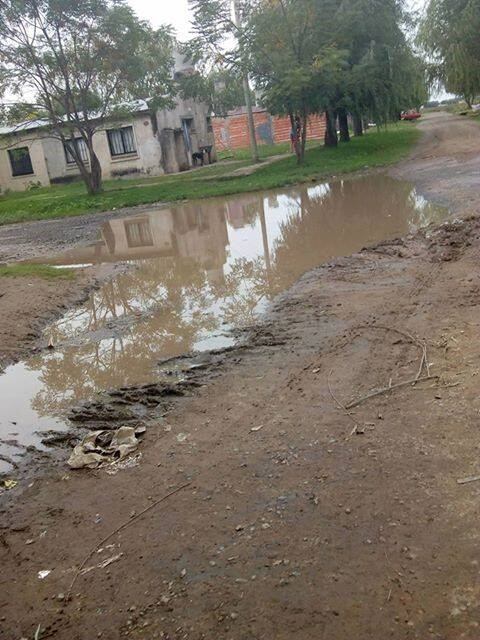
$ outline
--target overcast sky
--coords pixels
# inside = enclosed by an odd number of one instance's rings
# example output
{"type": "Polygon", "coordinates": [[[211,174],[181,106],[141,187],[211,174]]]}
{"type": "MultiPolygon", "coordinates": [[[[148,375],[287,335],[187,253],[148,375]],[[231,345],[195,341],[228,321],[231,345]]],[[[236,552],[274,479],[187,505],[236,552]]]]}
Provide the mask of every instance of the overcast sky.
{"type": "Polygon", "coordinates": [[[149,20],[154,26],[158,26],[162,24],[171,24],[175,29],[180,40],[184,40],[188,38],[189,24],[190,20],[188,6],[188,0],[157,0],[156,2],[151,0],[128,0],[130,5],[134,8],[139,17],[149,20]]]}
{"type": "MultiPolygon", "coordinates": [[[[184,40],[188,38],[189,26],[190,18],[188,6],[188,0],[157,0],[157,2],[150,0],[128,0],[130,4],[141,18],[148,19],[155,26],[162,24],[170,24],[175,27],[178,36],[180,40],[184,40]]],[[[427,0],[407,0],[412,9],[418,9],[423,7],[427,0]]]]}

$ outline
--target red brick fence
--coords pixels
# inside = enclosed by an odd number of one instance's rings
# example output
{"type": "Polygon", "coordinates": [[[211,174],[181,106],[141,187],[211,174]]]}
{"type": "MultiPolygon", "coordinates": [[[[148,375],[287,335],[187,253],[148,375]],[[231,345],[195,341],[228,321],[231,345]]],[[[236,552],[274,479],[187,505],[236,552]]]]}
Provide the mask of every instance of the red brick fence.
{"type": "MultiPolygon", "coordinates": [[[[247,117],[244,109],[229,113],[226,117],[213,117],[212,122],[217,151],[244,148],[249,146],[250,140],[247,117]]],[[[254,112],[255,129],[258,144],[272,144],[290,141],[291,122],[288,117],[272,116],[268,111],[255,107],[254,112]]],[[[307,131],[307,139],[323,139],[325,131],[325,117],[315,115],[309,119],[307,131]]]]}

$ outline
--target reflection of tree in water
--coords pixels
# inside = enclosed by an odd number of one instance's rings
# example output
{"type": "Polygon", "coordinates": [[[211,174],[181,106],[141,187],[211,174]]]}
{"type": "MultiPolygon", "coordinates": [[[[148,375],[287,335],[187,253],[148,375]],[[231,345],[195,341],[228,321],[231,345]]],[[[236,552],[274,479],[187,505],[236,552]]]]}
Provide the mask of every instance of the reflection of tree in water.
{"type": "Polygon", "coordinates": [[[172,261],[167,269],[163,261],[149,261],[139,269],[126,273],[91,295],[87,305],[82,309],[78,326],[58,322],[53,338],[57,343],[87,331],[101,331],[88,342],[82,340],[80,346],[64,348],[60,356],[34,359],[30,364],[31,368],[41,371],[41,378],[46,390],[36,395],[33,406],[42,415],[59,413],[68,399],[90,397],[93,392],[117,385],[134,384],[149,378],[150,370],[158,359],[190,351],[201,334],[211,332],[218,328],[219,320],[209,309],[215,301],[204,272],[191,260],[182,260],[181,265],[172,261]]]}
{"type": "Polygon", "coordinates": [[[263,299],[270,299],[272,290],[265,263],[264,258],[260,257],[254,260],[248,260],[240,257],[229,264],[229,271],[222,284],[215,286],[214,291],[215,296],[219,299],[223,321],[233,326],[244,326],[250,324],[255,318],[258,305],[263,299]]]}
{"type": "Polygon", "coordinates": [[[365,244],[406,231],[409,227],[424,224],[437,212],[416,196],[407,185],[377,175],[374,179],[336,182],[328,186],[302,187],[266,201],[262,194],[249,196],[234,213],[237,226],[254,225],[261,236],[264,254],[252,259],[241,257],[229,261],[226,273],[224,269],[226,238],[224,210],[212,210],[210,220],[204,211],[195,213],[185,210],[177,221],[179,241],[186,250],[191,245],[194,257],[170,256],[137,262],[137,268],[117,277],[92,294],[82,311],[70,313],[53,328],[52,337],[56,345],[74,339],[80,346],[65,348],[61,353],[34,359],[30,368],[40,371],[45,390],[36,396],[33,405],[42,416],[62,412],[69,400],[90,397],[98,390],[148,381],[158,360],[192,351],[196,343],[220,329],[223,323],[234,326],[249,324],[254,321],[259,304],[271,298],[294,282],[302,273],[334,256],[348,254],[365,244]],[[264,203],[284,214],[275,239],[267,231],[264,203]],[[207,231],[214,222],[217,230],[194,243],[189,231],[201,228],[207,231]]]}
{"type": "Polygon", "coordinates": [[[150,260],[110,282],[91,295],[87,304],[76,316],[69,314],[69,322],[58,322],[51,335],[56,345],[75,337],[80,346],[69,347],[52,356],[34,358],[30,363],[30,368],[40,371],[44,389],[35,396],[32,406],[40,415],[53,415],[61,413],[70,401],[91,397],[98,391],[123,385],[136,384],[151,379],[156,362],[161,359],[191,351],[200,339],[219,330],[223,321],[235,325],[252,321],[254,309],[263,296],[268,296],[268,281],[262,260],[248,261],[241,258],[232,262],[229,272],[222,282],[208,283],[207,272],[194,261],[187,259],[170,259],[168,263],[164,260],[150,260]]]}

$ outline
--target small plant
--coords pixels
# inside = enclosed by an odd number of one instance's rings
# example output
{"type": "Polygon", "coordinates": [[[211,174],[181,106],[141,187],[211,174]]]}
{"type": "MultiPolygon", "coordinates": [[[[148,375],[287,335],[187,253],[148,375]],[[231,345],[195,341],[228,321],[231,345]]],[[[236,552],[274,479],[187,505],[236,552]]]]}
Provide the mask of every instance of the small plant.
{"type": "Polygon", "coordinates": [[[33,191],[38,189],[42,187],[42,185],[40,181],[35,181],[37,182],[31,181],[30,181],[27,188],[28,191],[33,191]]]}

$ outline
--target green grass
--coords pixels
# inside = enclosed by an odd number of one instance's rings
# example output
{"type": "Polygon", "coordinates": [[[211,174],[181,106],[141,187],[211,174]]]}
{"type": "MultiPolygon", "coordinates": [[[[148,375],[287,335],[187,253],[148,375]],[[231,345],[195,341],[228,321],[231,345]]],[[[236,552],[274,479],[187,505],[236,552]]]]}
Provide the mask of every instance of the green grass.
{"type": "Polygon", "coordinates": [[[73,271],[64,269],[58,269],[48,265],[36,264],[14,264],[12,265],[8,265],[0,266],[0,277],[36,277],[49,280],[54,279],[70,279],[74,278],[75,274],[73,271]]]}
{"type": "MultiPolygon", "coordinates": [[[[258,150],[260,159],[265,159],[277,155],[289,154],[291,150],[291,145],[288,143],[281,143],[269,145],[265,145],[263,144],[258,146],[258,150]]],[[[219,160],[230,159],[241,161],[251,161],[251,152],[250,148],[243,148],[241,149],[219,151],[218,156],[219,160]]],[[[312,148],[320,146],[321,143],[317,140],[313,140],[311,141],[307,141],[307,148],[312,148]]]]}
{"type": "Polygon", "coordinates": [[[232,175],[236,168],[250,165],[249,161],[240,159],[236,162],[223,162],[191,172],[154,178],[106,181],[102,193],[94,197],[88,195],[82,183],[77,183],[33,190],[28,192],[14,193],[0,197],[0,224],[57,218],[157,202],[170,202],[188,199],[222,196],[281,187],[303,182],[323,179],[332,176],[395,163],[407,154],[418,138],[419,133],[415,125],[410,123],[400,123],[391,126],[388,130],[370,131],[367,135],[354,139],[348,144],[341,144],[335,149],[316,146],[306,151],[304,164],[298,165],[293,155],[264,166],[248,176],[232,175]]]}

